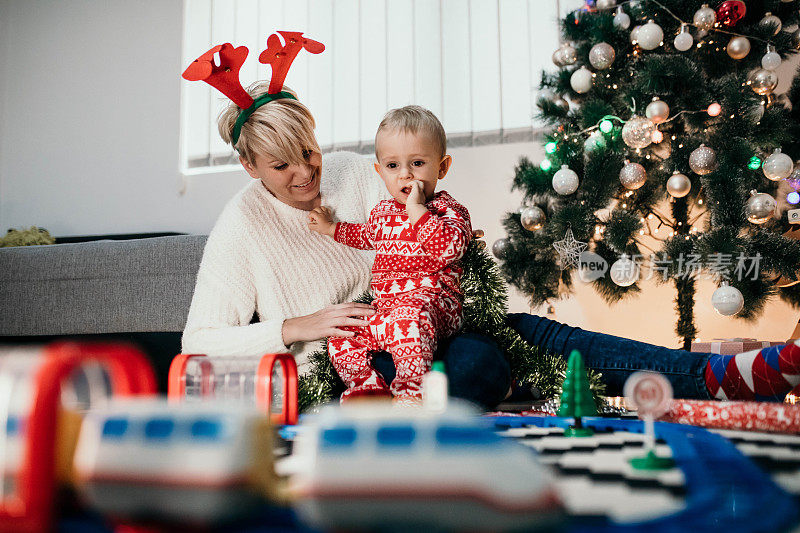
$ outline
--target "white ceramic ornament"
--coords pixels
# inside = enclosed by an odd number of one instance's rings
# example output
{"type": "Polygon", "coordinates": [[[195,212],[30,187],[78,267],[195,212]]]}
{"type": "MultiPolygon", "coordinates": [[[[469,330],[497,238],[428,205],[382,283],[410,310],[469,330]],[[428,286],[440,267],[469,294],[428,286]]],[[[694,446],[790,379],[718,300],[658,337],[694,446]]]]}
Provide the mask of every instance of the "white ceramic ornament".
{"type": "Polygon", "coordinates": [[[622,137],[625,144],[632,148],[640,149],[649,146],[652,142],[653,133],[656,128],[652,121],[647,118],[634,115],[626,122],[622,129],[622,137]]]}
{"type": "Polygon", "coordinates": [[[707,31],[711,29],[716,21],[716,14],[714,10],[710,8],[707,4],[703,4],[700,9],[697,10],[694,15],[693,20],[694,25],[701,30],[707,31]]]}
{"type": "Polygon", "coordinates": [[[640,267],[634,260],[630,259],[627,255],[623,254],[620,258],[611,265],[609,272],[610,278],[616,285],[624,287],[630,286],[638,280],[640,276],[640,267]]]}
{"type": "Polygon", "coordinates": [[[748,221],[754,224],[762,224],[773,218],[777,205],[777,201],[770,195],[766,193],[760,193],[752,189],[751,194],[746,203],[745,212],[748,221]]]}
{"type": "Polygon", "coordinates": [[[665,121],[669,118],[670,109],[667,103],[655,96],[646,108],[646,116],[652,123],[657,124],[663,123],[665,121]]]}
{"type": "Polygon", "coordinates": [[[583,66],[571,74],[570,85],[574,91],[580,94],[588,92],[591,88],[593,83],[593,73],[583,66]]]}
{"type": "Polygon", "coordinates": [[[562,165],[561,169],[554,174],[552,180],[552,186],[557,193],[561,195],[569,195],[575,192],[579,185],[579,179],[577,174],[566,165],[562,165]]]}
{"type": "Polygon", "coordinates": [[[693,38],[691,34],[688,30],[688,26],[686,24],[682,24],[681,32],[675,37],[673,45],[679,51],[683,52],[689,50],[693,45],[693,38]]]}
{"type": "Polygon", "coordinates": [[[777,70],[780,66],[782,62],[781,56],[777,53],[775,47],[771,43],[767,45],[767,49],[765,54],[762,58],[761,63],[763,69],[768,70],[777,70]]]}
{"type": "Polygon", "coordinates": [[[636,190],[643,186],[647,178],[646,170],[641,164],[635,163],[625,160],[625,163],[620,172],[619,177],[620,181],[625,188],[631,190],[636,190]]]}
{"type": "Polygon", "coordinates": [[[662,28],[652,20],[649,20],[648,23],[641,27],[637,34],[637,42],[640,47],[646,50],[653,50],[662,44],[664,34],[662,28]]]}
{"type": "Polygon", "coordinates": [[[713,308],[720,314],[726,316],[731,316],[736,314],[741,311],[744,305],[743,295],[737,288],[730,286],[728,282],[723,281],[720,287],[713,292],[711,300],[713,308]]]}
{"type": "Polygon", "coordinates": [[[609,43],[601,42],[592,47],[589,53],[589,62],[595,69],[602,70],[609,68],[615,59],[615,50],[609,43]]]}
{"type": "Polygon", "coordinates": [[[751,49],[750,40],[743,36],[734,36],[729,41],[726,47],[726,51],[731,58],[738,60],[745,58],[749,53],[751,49]]]}
{"type": "Polygon", "coordinates": [[[615,16],[613,20],[613,25],[616,29],[625,30],[629,28],[631,21],[630,16],[625,13],[622,9],[622,6],[618,6],[615,16]]]}
{"type": "Polygon", "coordinates": [[[687,176],[677,171],[675,171],[671,177],[667,179],[666,188],[668,193],[675,198],[681,198],[687,195],[691,189],[691,182],[687,176]]]}
{"type": "Polygon", "coordinates": [[[786,178],[790,176],[794,168],[794,165],[791,157],[786,154],[782,153],[780,149],[777,149],[765,159],[762,166],[762,170],[767,178],[773,181],[778,181],[786,178]]]}

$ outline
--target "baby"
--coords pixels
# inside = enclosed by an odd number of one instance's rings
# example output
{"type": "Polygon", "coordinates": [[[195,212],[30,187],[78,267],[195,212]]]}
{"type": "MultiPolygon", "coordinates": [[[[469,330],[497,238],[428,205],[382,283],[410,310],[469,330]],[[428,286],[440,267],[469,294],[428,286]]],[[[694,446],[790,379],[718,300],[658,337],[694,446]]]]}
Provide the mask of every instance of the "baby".
{"type": "Polygon", "coordinates": [[[334,222],[329,209],[320,206],[309,214],[309,228],[351,247],[376,250],[371,283],[377,313],[367,318],[368,326],[343,328],[355,333],[354,337],[331,337],[328,342],[329,355],[335,368],[347,387],[341,400],[362,396],[393,396],[398,404],[418,404],[422,397],[421,383],[423,375],[429,370],[438,341],[453,334],[462,326],[461,259],[472,236],[469,212],[445,191],[435,192],[437,181],[446,176],[452,160],[446,153],[446,137],[441,122],[429,111],[416,105],[389,111],[379,126],[375,140],[377,162],[375,166],[393,199],[381,201],[372,211],[366,224],[334,222]],[[391,354],[396,368],[396,376],[390,388],[372,366],[371,352],[385,350],[391,354]]]}

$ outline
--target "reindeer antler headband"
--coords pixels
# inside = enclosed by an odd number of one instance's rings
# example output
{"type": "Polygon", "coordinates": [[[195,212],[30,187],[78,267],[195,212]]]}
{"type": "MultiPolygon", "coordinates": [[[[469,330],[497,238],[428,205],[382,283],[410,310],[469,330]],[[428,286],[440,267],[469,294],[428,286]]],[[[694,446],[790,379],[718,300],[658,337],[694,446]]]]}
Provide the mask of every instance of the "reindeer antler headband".
{"type": "Polygon", "coordinates": [[[236,146],[243,125],[258,108],[273,100],[286,98],[297,99],[293,94],[282,91],[284,81],[291,65],[300,50],[304,49],[313,54],[318,54],[324,51],[325,47],[322,43],[303,37],[301,32],[277,31],[284,38],[285,44],[281,44],[280,38],[274,33],[267,38],[267,48],[259,55],[259,62],[272,65],[272,74],[268,93],[254,99],[243,88],[239,79],[239,71],[249,53],[246,46],[235,47],[229,43],[216,46],[196,59],[183,73],[182,77],[190,81],[204,81],[223,93],[242,109],[235,123],[232,135],[232,146],[236,146]],[[215,53],[219,53],[219,66],[214,63],[215,53]]]}

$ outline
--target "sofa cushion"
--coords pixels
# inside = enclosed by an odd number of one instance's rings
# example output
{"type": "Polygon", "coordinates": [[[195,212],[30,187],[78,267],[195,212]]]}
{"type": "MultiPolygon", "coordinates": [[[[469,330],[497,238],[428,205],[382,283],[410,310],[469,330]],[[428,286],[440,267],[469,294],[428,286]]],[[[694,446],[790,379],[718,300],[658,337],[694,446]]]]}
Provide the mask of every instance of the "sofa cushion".
{"type": "Polygon", "coordinates": [[[126,332],[181,332],[184,327],[206,238],[201,235],[183,235],[120,241],[97,241],[82,243],[12,248],[0,248],[0,336],[92,334],[126,332]]]}

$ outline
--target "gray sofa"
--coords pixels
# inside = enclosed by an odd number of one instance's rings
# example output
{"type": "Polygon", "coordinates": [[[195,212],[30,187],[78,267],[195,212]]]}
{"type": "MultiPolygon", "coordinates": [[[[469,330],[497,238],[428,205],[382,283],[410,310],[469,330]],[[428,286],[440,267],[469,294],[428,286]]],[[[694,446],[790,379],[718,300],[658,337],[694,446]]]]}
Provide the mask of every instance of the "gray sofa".
{"type": "Polygon", "coordinates": [[[0,344],[38,343],[66,337],[85,339],[113,339],[133,342],[148,354],[156,369],[160,390],[165,390],[169,362],[180,350],[180,336],[184,326],[206,237],[199,235],[182,235],[128,240],[103,240],[80,243],[10,248],[0,248],[0,344]]]}

